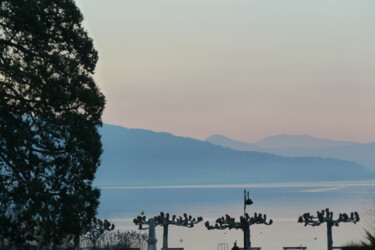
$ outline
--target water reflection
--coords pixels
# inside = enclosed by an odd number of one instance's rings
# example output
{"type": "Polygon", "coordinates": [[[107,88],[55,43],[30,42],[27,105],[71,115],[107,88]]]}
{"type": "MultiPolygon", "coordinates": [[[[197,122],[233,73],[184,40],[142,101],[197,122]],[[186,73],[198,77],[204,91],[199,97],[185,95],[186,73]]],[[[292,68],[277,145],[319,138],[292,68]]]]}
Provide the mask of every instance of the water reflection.
{"type": "MultiPolygon", "coordinates": [[[[251,234],[254,247],[260,246],[264,249],[280,249],[284,246],[296,246],[303,245],[313,250],[326,249],[326,241],[325,230],[318,228],[309,228],[297,223],[298,216],[307,211],[319,211],[328,207],[337,214],[351,210],[360,212],[361,220],[357,225],[343,225],[334,229],[334,245],[342,245],[351,241],[358,241],[362,239],[363,228],[367,226],[368,217],[365,204],[369,197],[369,190],[375,184],[372,180],[367,182],[313,183],[304,184],[292,183],[282,184],[242,185],[189,186],[157,187],[107,187],[102,189],[101,204],[99,210],[99,217],[109,218],[116,224],[117,228],[125,230],[136,230],[136,226],[132,223],[132,219],[138,215],[143,210],[148,217],[158,215],[161,211],[173,214],[180,214],[186,212],[194,216],[202,216],[206,220],[213,221],[224,214],[229,214],[234,217],[239,217],[243,212],[243,188],[250,188],[250,195],[255,204],[248,207],[249,214],[261,211],[274,219],[274,225],[267,227],[260,225],[253,228],[251,234]]],[[[234,230],[216,231],[209,231],[202,225],[197,225],[194,230],[174,227],[169,233],[170,247],[183,247],[187,250],[205,249],[210,250],[216,250],[218,243],[228,242],[230,247],[235,240],[242,246],[243,235],[241,231],[234,230]]],[[[158,248],[161,248],[162,230],[157,228],[158,248]]]]}

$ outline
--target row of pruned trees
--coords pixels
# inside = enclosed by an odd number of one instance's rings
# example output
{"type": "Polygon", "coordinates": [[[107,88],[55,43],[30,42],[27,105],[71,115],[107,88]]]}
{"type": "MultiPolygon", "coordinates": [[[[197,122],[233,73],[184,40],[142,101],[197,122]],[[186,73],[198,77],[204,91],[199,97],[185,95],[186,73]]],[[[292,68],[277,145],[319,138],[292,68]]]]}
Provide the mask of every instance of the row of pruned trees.
{"type": "Polygon", "coordinates": [[[7,237],[6,242],[7,249],[33,249],[33,247],[40,249],[79,249],[83,248],[100,249],[113,249],[136,248],[142,249],[145,246],[148,234],[144,232],[115,230],[115,225],[105,219],[103,220],[94,218],[91,222],[87,230],[83,231],[78,237],[72,234],[60,240],[60,244],[49,244],[42,238],[40,231],[42,230],[39,226],[32,232],[26,231],[26,230],[18,232],[21,238],[28,238],[23,244],[17,243],[10,241],[7,237]],[[28,237],[26,236],[32,233],[32,237],[28,237]]]}
{"type": "Polygon", "coordinates": [[[148,235],[147,233],[134,231],[125,231],[115,230],[115,225],[111,223],[106,219],[102,220],[94,218],[90,225],[89,231],[84,232],[79,238],[79,242],[73,235],[66,238],[61,245],[57,246],[57,248],[64,249],[90,248],[93,249],[116,249],[133,248],[137,248],[141,249],[145,246],[148,235]]]}

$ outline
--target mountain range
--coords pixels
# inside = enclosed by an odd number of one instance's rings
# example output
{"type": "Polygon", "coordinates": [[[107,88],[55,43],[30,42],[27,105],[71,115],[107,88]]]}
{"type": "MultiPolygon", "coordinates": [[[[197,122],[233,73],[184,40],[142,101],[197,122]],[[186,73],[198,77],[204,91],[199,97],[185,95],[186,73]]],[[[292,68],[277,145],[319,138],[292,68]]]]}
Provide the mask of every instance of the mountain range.
{"type": "Polygon", "coordinates": [[[255,143],[248,143],[235,140],[229,138],[221,135],[214,135],[207,138],[205,141],[218,145],[236,150],[245,151],[254,151],[274,154],[292,157],[315,157],[315,156],[332,158],[356,162],[363,165],[369,169],[375,170],[375,142],[371,143],[362,143],[343,141],[339,141],[327,139],[321,139],[306,135],[282,135],[267,137],[255,143]]]}
{"type": "MultiPolygon", "coordinates": [[[[100,130],[103,146],[102,164],[97,173],[95,183],[100,186],[110,186],[133,185],[137,186],[148,185],[238,184],[245,183],[286,182],[331,181],[375,179],[375,172],[367,169],[360,164],[348,161],[319,157],[291,157],[261,152],[248,151],[244,149],[234,150],[227,146],[215,145],[209,141],[203,141],[184,137],[180,137],[167,133],[138,129],[130,129],[119,126],[105,124],[100,130]]],[[[235,142],[243,145],[247,143],[235,142]]]]}

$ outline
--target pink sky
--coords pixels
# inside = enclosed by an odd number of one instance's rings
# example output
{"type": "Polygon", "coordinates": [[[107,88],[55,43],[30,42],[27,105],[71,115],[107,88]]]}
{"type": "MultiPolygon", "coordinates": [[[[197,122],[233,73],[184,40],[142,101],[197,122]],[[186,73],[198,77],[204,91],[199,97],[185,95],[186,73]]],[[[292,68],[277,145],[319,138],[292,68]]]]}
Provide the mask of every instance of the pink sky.
{"type": "Polygon", "coordinates": [[[284,133],[291,134],[308,134],[316,137],[365,142],[375,141],[375,14],[375,4],[374,0],[348,1],[338,0],[278,1],[230,1],[162,0],[158,1],[88,0],[76,0],[85,17],[85,24],[96,45],[100,58],[95,76],[96,81],[106,96],[107,104],[103,118],[104,122],[128,127],[170,132],[177,135],[203,139],[213,134],[220,134],[243,141],[252,142],[267,136],[284,133]]]}

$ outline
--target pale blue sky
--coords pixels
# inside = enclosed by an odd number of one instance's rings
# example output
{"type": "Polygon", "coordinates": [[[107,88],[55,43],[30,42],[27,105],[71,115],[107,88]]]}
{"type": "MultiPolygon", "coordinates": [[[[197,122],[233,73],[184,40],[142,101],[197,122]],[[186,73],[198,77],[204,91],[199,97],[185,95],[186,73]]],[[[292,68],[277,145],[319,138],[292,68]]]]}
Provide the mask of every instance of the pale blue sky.
{"type": "Polygon", "coordinates": [[[76,0],[85,17],[85,24],[96,45],[100,58],[95,78],[107,98],[107,106],[103,117],[104,122],[129,127],[171,132],[177,135],[203,139],[212,134],[220,134],[244,141],[252,142],[267,136],[283,133],[294,134],[308,134],[319,137],[366,142],[375,140],[375,1],[371,0],[246,0],[242,1],[204,0],[157,0],[153,1],[131,0],[76,0]]]}

